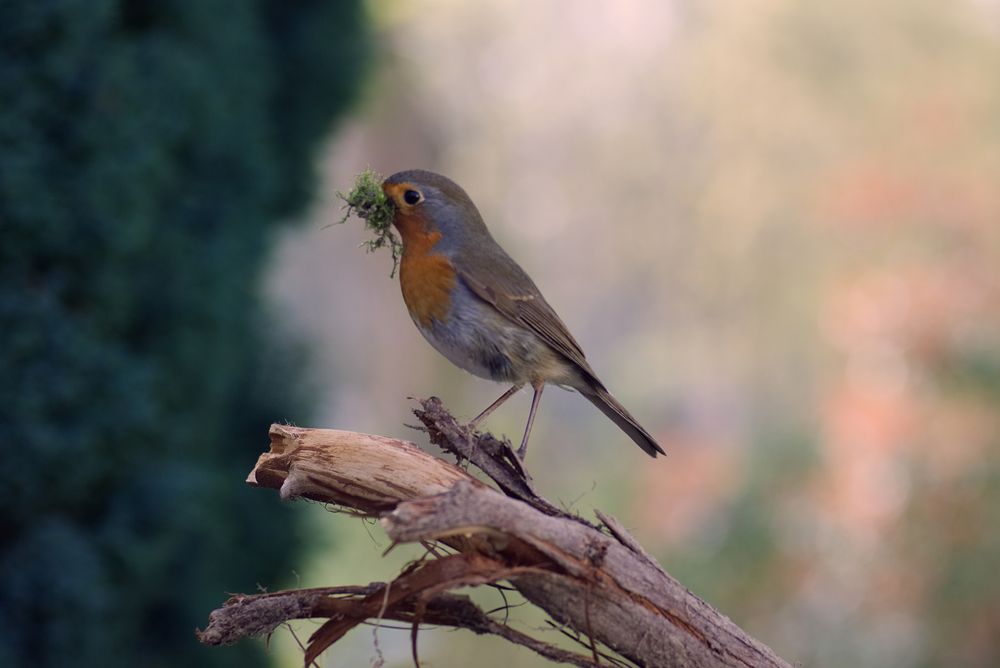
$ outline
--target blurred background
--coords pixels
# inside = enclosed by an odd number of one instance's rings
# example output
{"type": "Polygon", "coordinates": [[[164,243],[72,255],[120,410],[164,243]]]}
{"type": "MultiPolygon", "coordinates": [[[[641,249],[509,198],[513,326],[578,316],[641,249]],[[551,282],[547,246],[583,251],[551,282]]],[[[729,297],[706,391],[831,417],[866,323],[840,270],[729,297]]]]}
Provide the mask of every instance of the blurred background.
{"type": "MultiPolygon", "coordinates": [[[[545,496],[588,515],[595,506],[618,516],[674,575],[788,660],[806,666],[993,666],[1000,663],[1000,182],[1000,3],[992,0],[801,3],[794,0],[561,2],[427,0],[351,2],[53,0],[0,3],[0,366],[0,430],[6,437],[0,553],[0,665],[297,666],[310,623],[231,648],[200,648],[191,633],[230,592],[383,581],[420,552],[387,548],[381,529],[307,503],[288,504],[242,485],[273,420],[370,432],[427,442],[410,424],[411,396],[439,395],[460,418],[471,418],[504,389],[455,370],[423,341],[405,311],[387,253],[365,255],[360,222],[339,226],[342,192],[368,166],[385,174],[417,166],[450,175],[471,194],[497,239],[529,272],[574,333],[605,382],[668,450],[666,459],[650,460],[588,403],[568,392],[545,393],[528,462],[545,496]]],[[[461,632],[422,633],[421,659],[435,666],[542,666],[531,652],[461,632]]],[[[410,665],[408,632],[360,628],[329,652],[321,665],[410,665]]],[[[488,428],[518,439],[531,397],[525,391],[490,418],[488,428]]],[[[518,627],[555,641],[539,615],[516,607],[518,627]]]]}

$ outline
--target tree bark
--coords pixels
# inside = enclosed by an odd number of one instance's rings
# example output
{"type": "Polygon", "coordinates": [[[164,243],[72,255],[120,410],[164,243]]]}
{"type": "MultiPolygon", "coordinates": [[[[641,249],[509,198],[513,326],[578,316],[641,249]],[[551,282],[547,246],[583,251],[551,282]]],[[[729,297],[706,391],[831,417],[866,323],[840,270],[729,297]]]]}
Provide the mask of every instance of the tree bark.
{"type": "Polygon", "coordinates": [[[307,665],[354,626],[369,619],[393,619],[413,624],[413,659],[417,662],[417,627],[424,622],[501,635],[554,661],[578,665],[699,666],[789,666],[777,655],[667,574],[613,518],[598,512],[599,525],[560,510],[539,496],[511,459],[510,445],[489,435],[470,432],[452,418],[436,399],[429,399],[416,412],[435,443],[487,472],[502,491],[487,486],[460,468],[426,453],[409,442],[349,432],[271,425],[271,451],[261,455],[247,483],[279,490],[282,498],[301,497],[336,504],[359,514],[377,517],[392,541],[443,545],[432,557],[412,565],[388,584],[235,597],[211,615],[209,627],[198,635],[207,644],[225,644],[245,636],[268,633],[285,620],[308,617],[328,619],[312,636],[304,658],[307,665]],[[546,611],[558,627],[583,645],[587,653],[570,652],[514,630],[486,614],[466,598],[447,592],[458,587],[482,585],[507,581],[529,601],[546,611]]]}

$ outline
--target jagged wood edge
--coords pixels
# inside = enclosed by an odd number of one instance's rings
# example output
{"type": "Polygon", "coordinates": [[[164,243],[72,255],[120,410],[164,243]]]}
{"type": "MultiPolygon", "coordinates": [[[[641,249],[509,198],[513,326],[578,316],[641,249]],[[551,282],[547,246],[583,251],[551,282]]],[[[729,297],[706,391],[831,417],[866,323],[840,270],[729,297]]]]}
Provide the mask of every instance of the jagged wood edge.
{"type": "Polygon", "coordinates": [[[515,501],[507,500],[460,469],[431,456],[407,442],[335,430],[314,430],[272,425],[272,452],[263,454],[247,482],[280,490],[283,498],[299,496],[346,505],[363,514],[380,515],[394,540],[438,540],[462,552],[497,555],[515,564],[532,564],[508,578],[528,600],[545,609],[557,622],[570,624],[575,630],[597,638],[639,665],[677,665],[788,666],[779,657],[669,577],[614,518],[602,517],[609,535],[595,530],[591,524],[540,499],[525,479],[519,488],[515,471],[504,458],[510,450],[484,447],[479,455],[467,449],[470,442],[478,444],[482,435],[461,432],[461,428],[435,398],[422,403],[424,425],[442,441],[461,440],[471,457],[494,453],[505,472],[497,482],[515,501]],[[521,523],[506,524],[497,517],[521,516],[521,523]],[[473,513],[458,521],[452,511],[457,508],[473,513]],[[315,447],[323,441],[336,441],[335,447],[315,447]],[[615,613],[602,616],[603,605],[615,613]],[[540,533],[531,529],[550,524],[540,533]],[[616,572],[606,571],[614,563],[616,572]]]}

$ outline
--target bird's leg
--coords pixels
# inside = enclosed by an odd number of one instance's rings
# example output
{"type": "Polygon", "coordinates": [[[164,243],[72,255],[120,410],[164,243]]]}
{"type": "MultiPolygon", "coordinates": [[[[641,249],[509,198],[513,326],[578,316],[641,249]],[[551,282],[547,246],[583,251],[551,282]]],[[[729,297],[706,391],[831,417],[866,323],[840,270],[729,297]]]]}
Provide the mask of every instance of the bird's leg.
{"type": "Polygon", "coordinates": [[[478,423],[487,417],[522,387],[522,385],[518,384],[513,386],[509,389],[472,420],[468,424],[470,428],[474,428],[478,423]]]}
{"type": "Polygon", "coordinates": [[[524,461],[526,454],[526,450],[535,415],[539,404],[544,387],[544,381],[537,383],[532,383],[534,392],[527,422],[521,444],[517,452],[518,458],[524,461]]]}

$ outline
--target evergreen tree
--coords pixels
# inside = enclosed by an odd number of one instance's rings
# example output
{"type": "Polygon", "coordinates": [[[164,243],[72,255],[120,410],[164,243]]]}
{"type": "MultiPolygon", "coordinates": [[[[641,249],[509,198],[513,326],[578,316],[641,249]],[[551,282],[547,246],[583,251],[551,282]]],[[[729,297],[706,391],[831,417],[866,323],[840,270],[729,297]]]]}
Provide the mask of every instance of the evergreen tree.
{"type": "Polygon", "coordinates": [[[296,539],[290,517],[273,496],[246,489],[241,481],[259,453],[269,421],[305,418],[283,370],[292,357],[269,337],[256,293],[271,234],[278,224],[300,212],[311,191],[316,145],[354,94],[369,54],[365,18],[359,2],[252,0],[25,0],[0,2],[0,427],[4,444],[0,480],[4,501],[0,524],[0,666],[96,666],[259,665],[265,659],[254,644],[223,651],[198,647],[192,632],[227,593],[288,580],[296,539]]]}

